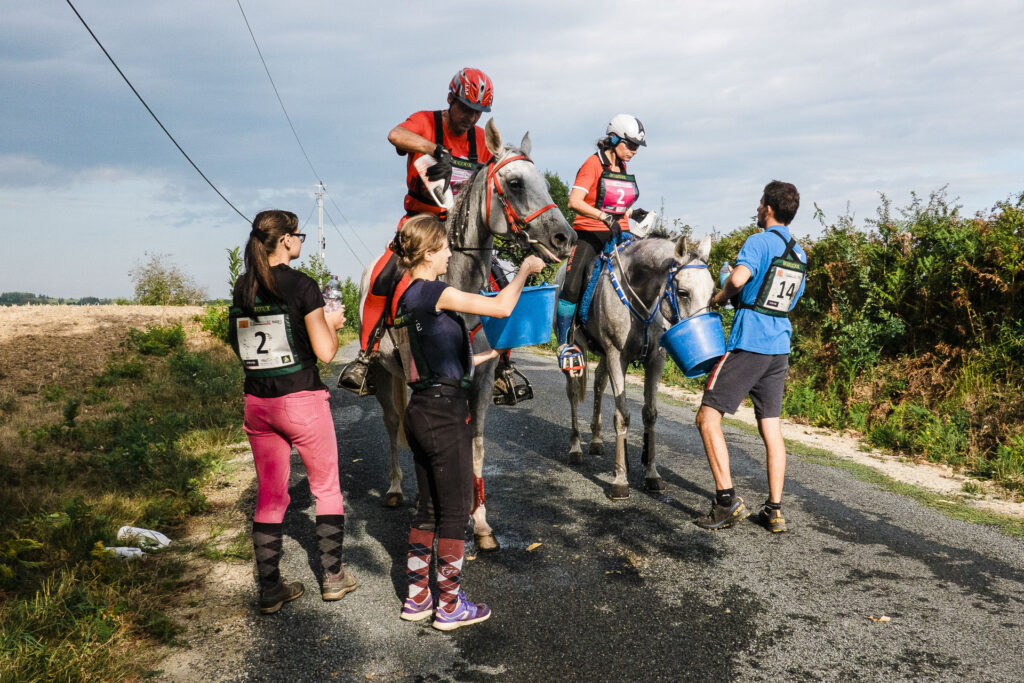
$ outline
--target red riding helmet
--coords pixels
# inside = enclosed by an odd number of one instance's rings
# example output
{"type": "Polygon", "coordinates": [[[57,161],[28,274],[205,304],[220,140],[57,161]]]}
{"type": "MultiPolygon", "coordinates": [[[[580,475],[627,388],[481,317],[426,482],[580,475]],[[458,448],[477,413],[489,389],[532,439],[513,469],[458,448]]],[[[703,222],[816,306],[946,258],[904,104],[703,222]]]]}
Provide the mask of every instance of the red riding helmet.
{"type": "Polygon", "coordinates": [[[452,78],[449,88],[450,93],[465,105],[475,110],[483,112],[490,112],[493,99],[493,85],[491,79],[481,70],[467,67],[462,69],[452,78]]]}

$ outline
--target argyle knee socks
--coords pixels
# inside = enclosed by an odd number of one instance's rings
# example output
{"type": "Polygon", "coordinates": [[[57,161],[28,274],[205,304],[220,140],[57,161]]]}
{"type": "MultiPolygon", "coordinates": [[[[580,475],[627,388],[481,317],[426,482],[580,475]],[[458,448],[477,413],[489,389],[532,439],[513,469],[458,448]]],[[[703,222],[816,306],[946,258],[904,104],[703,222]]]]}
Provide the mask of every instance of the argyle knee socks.
{"type": "Polygon", "coordinates": [[[325,576],[335,574],[342,570],[342,554],[344,535],[344,514],[336,515],[317,515],[316,520],[316,530],[321,563],[325,576]]]}
{"type": "Polygon", "coordinates": [[[262,591],[274,588],[280,581],[279,563],[282,555],[283,535],[283,523],[264,523],[254,522],[252,532],[256,563],[259,576],[259,585],[262,591]]]}
{"type": "Polygon", "coordinates": [[[407,562],[408,597],[421,604],[429,593],[429,572],[434,539],[434,532],[411,528],[409,536],[409,545],[407,562]]]}
{"type": "Polygon", "coordinates": [[[464,540],[441,538],[438,541],[437,580],[439,592],[439,607],[447,611],[452,611],[457,603],[460,590],[461,573],[464,557],[464,540]]]}

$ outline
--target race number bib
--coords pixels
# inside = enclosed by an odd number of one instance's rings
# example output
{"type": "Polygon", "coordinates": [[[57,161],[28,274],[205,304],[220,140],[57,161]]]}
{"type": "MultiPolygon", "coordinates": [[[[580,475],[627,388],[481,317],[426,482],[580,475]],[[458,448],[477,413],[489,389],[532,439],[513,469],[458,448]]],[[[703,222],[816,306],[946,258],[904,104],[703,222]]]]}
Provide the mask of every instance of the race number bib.
{"type": "Polygon", "coordinates": [[[286,310],[275,304],[263,304],[257,300],[252,317],[245,315],[239,307],[232,307],[229,311],[229,341],[242,362],[246,375],[257,377],[270,377],[298,372],[304,368],[297,356],[290,326],[290,318],[286,310]]]}
{"type": "Polygon", "coordinates": [[[782,315],[788,314],[793,306],[796,295],[799,291],[804,278],[804,268],[802,264],[776,259],[772,263],[771,270],[761,291],[759,299],[755,305],[775,313],[782,315]]]}
{"type": "Polygon", "coordinates": [[[600,178],[596,205],[599,210],[614,215],[622,215],[631,207],[638,197],[638,188],[634,175],[605,171],[600,178]]]}
{"type": "Polygon", "coordinates": [[[470,161],[459,158],[452,158],[452,165],[451,188],[453,196],[457,196],[471,177],[477,166],[470,161]]]}
{"type": "Polygon", "coordinates": [[[235,319],[239,356],[246,370],[275,370],[298,364],[289,339],[285,314],[261,316],[257,319],[242,317],[235,319]]]}

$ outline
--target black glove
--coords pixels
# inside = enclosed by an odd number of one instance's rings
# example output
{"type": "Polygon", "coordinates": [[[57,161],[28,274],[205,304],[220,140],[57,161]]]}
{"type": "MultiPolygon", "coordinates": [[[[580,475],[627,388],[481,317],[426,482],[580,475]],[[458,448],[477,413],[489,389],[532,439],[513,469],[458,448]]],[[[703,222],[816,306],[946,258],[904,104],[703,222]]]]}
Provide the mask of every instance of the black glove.
{"type": "Polygon", "coordinates": [[[649,212],[641,208],[632,209],[630,217],[639,224],[648,216],[649,212]]]}
{"type": "Polygon", "coordinates": [[[618,241],[621,236],[621,226],[619,222],[620,217],[605,213],[602,220],[611,232],[614,239],[618,241]]]}
{"type": "Polygon", "coordinates": [[[450,184],[452,173],[452,158],[450,152],[439,143],[435,148],[433,156],[437,162],[426,170],[426,178],[431,181],[445,179],[445,190],[450,184]]]}

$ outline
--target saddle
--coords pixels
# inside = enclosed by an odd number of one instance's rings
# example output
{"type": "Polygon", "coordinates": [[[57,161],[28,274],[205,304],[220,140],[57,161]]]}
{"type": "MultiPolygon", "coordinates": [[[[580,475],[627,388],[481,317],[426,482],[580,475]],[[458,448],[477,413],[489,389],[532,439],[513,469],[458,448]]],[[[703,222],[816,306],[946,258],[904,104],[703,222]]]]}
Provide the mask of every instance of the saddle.
{"type": "Polygon", "coordinates": [[[399,265],[399,257],[389,250],[378,261],[371,275],[370,287],[362,309],[362,347],[369,352],[376,351],[380,340],[387,327],[393,323],[398,303],[410,283],[410,276],[399,265]]]}

